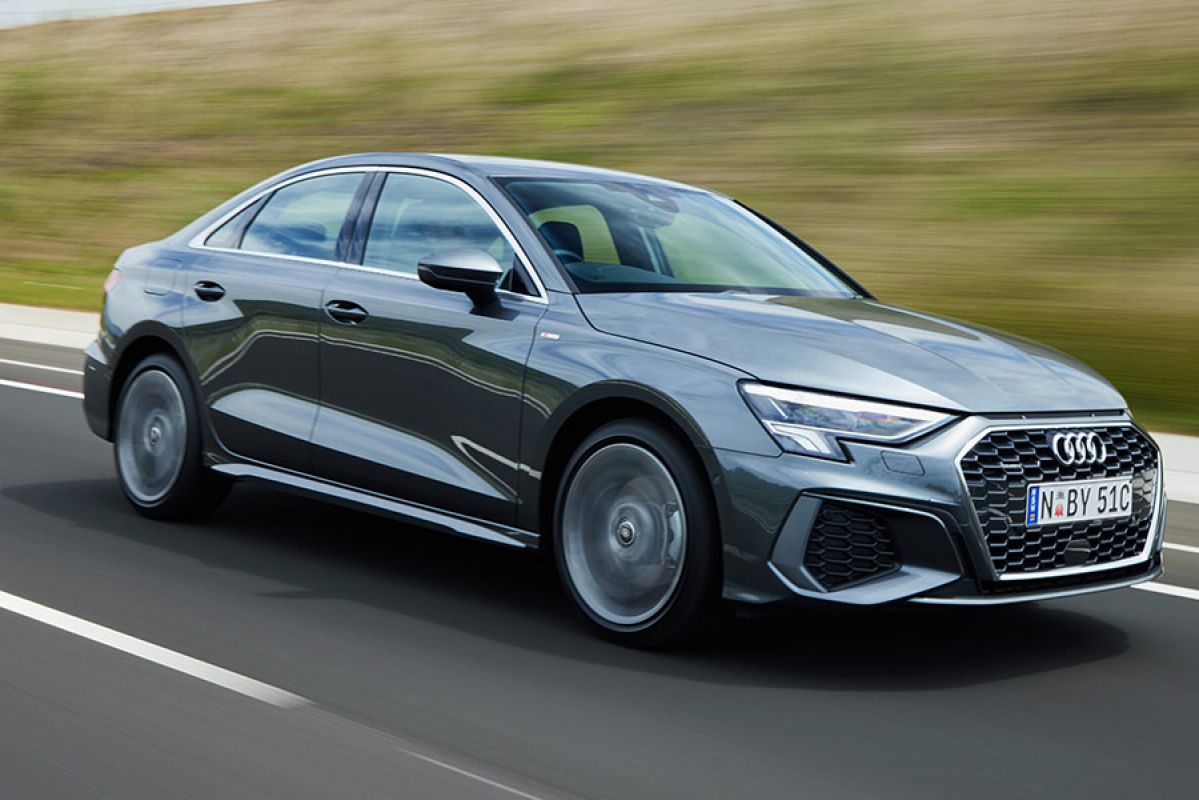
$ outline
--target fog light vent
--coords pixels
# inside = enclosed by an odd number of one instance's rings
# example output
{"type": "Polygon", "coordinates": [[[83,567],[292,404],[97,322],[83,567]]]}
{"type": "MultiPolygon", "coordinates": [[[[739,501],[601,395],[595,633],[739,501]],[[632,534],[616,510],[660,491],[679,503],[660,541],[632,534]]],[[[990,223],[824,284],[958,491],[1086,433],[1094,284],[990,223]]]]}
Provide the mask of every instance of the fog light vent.
{"type": "Polygon", "coordinates": [[[881,516],[863,508],[825,501],[821,506],[811,532],[805,553],[804,566],[819,584],[830,591],[885,574],[898,568],[899,561],[894,542],[886,522],[881,516]]]}

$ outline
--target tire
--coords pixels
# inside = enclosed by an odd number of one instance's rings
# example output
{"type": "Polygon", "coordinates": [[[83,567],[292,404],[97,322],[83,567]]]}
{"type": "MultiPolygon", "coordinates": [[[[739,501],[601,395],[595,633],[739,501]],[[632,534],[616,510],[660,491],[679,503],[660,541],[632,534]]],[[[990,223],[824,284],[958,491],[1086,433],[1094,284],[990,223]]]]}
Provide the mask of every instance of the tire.
{"type": "Polygon", "coordinates": [[[567,464],[557,494],[553,544],[559,575],[579,611],[607,638],[627,646],[651,648],[677,644],[702,634],[719,603],[721,590],[720,539],[709,485],[690,447],[669,430],[647,420],[631,419],[606,424],[586,438],[567,464]]]}
{"type": "Polygon", "coordinates": [[[122,387],[116,410],[113,443],[118,480],[127,499],[140,514],[153,519],[176,520],[200,517],[216,509],[229,491],[229,482],[203,466],[200,419],[194,394],[183,367],[172,357],[159,354],[149,356],[134,367],[122,387]]]}

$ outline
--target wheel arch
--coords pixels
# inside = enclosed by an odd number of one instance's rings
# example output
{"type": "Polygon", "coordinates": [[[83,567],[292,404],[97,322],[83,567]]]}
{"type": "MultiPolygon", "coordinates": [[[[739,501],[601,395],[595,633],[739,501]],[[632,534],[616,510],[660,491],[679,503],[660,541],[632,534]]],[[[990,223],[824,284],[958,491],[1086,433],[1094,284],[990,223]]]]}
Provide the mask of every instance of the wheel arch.
{"type": "Polygon", "coordinates": [[[676,435],[695,459],[695,464],[707,478],[708,489],[714,507],[719,509],[721,500],[717,492],[719,467],[707,439],[694,419],[673,400],[651,389],[633,384],[614,382],[594,385],[578,392],[558,408],[545,426],[532,462],[540,478],[532,482],[536,496],[530,504],[535,514],[527,526],[541,533],[542,546],[548,549],[552,542],[552,527],[558,490],[564,471],[572,455],[588,436],[603,425],[622,419],[643,419],[651,421],[676,435]]]}
{"type": "Polygon", "coordinates": [[[135,326],[124,334],[114,355],[107,407],[110,431],[115,427],[116,406],[125,383],[133,369],[147,357],[158,354],[168,355],[179,361],[191,383],[190,389],[195,392],[198,382],[190,360],[185,357],[186,346],[179,334],[162,323],[147,321],[135,326]]]}

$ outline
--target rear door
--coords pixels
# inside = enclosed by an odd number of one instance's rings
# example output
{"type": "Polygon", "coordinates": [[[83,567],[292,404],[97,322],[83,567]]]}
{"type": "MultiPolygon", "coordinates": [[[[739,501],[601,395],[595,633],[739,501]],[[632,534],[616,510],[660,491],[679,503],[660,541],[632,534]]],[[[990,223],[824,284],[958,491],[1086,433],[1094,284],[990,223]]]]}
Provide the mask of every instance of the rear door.
{"type": "Polygon", "coordinates": [[[467,185],[438,173],[398,172],[378,176],[377,203],[364,210],[362,267],[345,267],[325,290],[320,366],[322,406],[313,437],[314,470],[322,477],[378,493],[504,523],[515,521],[519,467],[519,426],[525,365],[538,321],[545,310],[544,296],[532,286],[530,269],[513,238],[494,211],[467,185]],[[491,253],[506,269],[498,304],[478,309],[465,294],[435,289],[417,280],[417,262],[429,254],[463,247],[478,247],[491,253]]]}
{"type": "Polygon", "coordinates": [[[333,172],[289,182],[257,199],[212,232],[200,245],[201,254],[189,269],[184,318],[186,340],[199,376],[202,397],[222,445],[237,456],[289,469],[309,471],[309,440],[319,403],[318,340],[322,292],[335,276],[346,245],[347,224],[361,202],[363,172],[333,172]]]}

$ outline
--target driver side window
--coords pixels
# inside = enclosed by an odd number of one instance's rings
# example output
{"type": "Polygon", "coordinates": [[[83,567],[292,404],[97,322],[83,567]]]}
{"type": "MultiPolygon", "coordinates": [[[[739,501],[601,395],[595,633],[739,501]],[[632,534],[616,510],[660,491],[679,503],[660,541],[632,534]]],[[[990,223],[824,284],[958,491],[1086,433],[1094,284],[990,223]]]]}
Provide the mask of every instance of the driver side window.
{"type": "Polygon", "coordinates": [[[363,264],[416,276],[418,263],[426,257],[443,251],[464,248],[479,248],[493,256],[505,271],[499,287],[527,294],[516,268],[517,260],[513,249],[497,225],[475,199],[455,185],[435,177],[391,172],[386,178],[375,209],[366,241],[363,264]]]}

